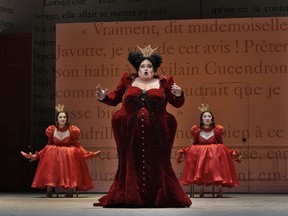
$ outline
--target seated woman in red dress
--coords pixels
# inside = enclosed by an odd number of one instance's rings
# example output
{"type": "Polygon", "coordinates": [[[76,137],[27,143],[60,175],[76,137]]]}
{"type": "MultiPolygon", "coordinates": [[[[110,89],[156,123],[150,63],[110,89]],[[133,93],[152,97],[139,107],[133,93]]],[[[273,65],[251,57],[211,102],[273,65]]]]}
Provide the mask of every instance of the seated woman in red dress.
{"type": "Polygon", "coordinates": [[[224,145],[222,140],[222,136],[224,133],[224,128],[220,125],[215,125],[213,114],[208,110],[209,106],[205,104],[198,108],[201,112],[200,119],[200,126],[196,125],[191,127],[192,145],[178,150],[177,159],[178,164],[182,161],[182,155],[185,154],[185,162],[182,176],[180,180],[180,184],[187,185],[194,184],[202,186],[200,190],[200,197],[204,197],[204,186],[214,185],[219,187],[219,192],[217,197],[222,197],[223,187],[234,187],[239,185],[233,159],[241,163],[239,152],[236,150],[231,150],[224,145]]]}
{"type": "Polygon", "coordinates": [[[64,105],[59,105],[55,107],[57,111],[56,118],[56,125],[49,126],[46,130],[46,134],[48,138],[48,143],[42,150],[33,154],[30,151],[29,155],[21,150],[21,154],[32,161],[40,159],[32,184],[32,187],[42,189],[47,187],[47,197],[52,197],[52,193],[53,187],[62,188],[67,191],[65,197],[73,197],[73,188],[77,188],[78,191],[86,191],[93,188],[93,186],[86,161],[85,159],[91,159],[97,156],[101,151],[93,152],[87,152],[80,144],[78,140],[80,133],[80,129],[73,125],[69,125],[68,114],[64,110],[64,105]]]}

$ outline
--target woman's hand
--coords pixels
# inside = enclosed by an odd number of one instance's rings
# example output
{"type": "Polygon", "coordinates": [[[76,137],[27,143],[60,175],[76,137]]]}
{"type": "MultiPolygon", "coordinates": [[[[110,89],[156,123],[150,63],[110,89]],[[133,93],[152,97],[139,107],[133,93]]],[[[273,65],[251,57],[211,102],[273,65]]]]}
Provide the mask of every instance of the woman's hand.
{"type": "Polygon", "coordinates": [[[176,162],[177,163],[181,163],[183,161],[182,156],[184,152],[183,152],[181,149],[177,151],[176,162]]]}
{"type": "Polygon", "coordinates": [[[97,84],[96,87],[96,96],[100,101],[101,99],[101,101],[105,99],[105,97],[107,94],[107,89],[104,90],[100,84],[97,84]]]}
{"type": "Polygon", "coordinates": [[[101,151],[100,149],[99,151],[93,152],[86,152],[84,156],[84,158],[90,160],[88,159],[92,159],[96,157],[101,151]]]}
{"type": "Polygon", "coordinates": [[[241,164],[243,163],[242,157],[239,151],[237,150],[232,150],[231,154],[233,159],[237,162],[241,164]]]}
{"type": "Polygon", "coordinates": [[[29,161],[34,161],[38,159],[38,155],[36,154],[32,154],[30,151],[29,154],[25,153],[26,152],[21,151],[21,154],[26,158],[31,160],[29,161]]]}
{"type": "Polygon", "coordinates": [[[177,97],[181,96],[182,92],[182,90],[179,86],[174,83],[171,88],[171,90],[172,94],[173,94],[177,97]]]}

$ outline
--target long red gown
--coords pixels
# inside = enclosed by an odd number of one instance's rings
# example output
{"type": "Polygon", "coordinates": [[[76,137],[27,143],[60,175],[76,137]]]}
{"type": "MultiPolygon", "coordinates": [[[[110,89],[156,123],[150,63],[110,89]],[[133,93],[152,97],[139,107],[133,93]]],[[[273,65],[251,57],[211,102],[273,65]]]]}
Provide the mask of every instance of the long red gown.
{"type": "Polygon", "coordinates": [[[70,126],[69,129],[70,136],[67,137],[62,140],[60,140],[53,136],[54,132],[56,128],[53,124],[46,129],[46,134],[48,138],[48,142],[46,146],[38,153],[40,160],[32,183],[32,187],[39,188],[44,188],[49,185],[53,187],[70,188],[77,187],[77,190],[81,191],[85,191],[93,188],[93,186],[86,161],[84,158],[84,153],[80,146],[78,139],[80,132],[79,128],[75,126],[70,126]]]}
{"type": "Polygon", "coordinates": [[[174,82],[172,77],[167,79],[163,76],[153,78],[159,78],[160,82],[160,88],[144,91],[136,87],[131,85],[136,75],[124,73],[116,90],[112,92],[102,101],[107,104],[115,106],[122,101],[122,107],[112,116],[112,126],[119,156],[118,169],[113,183],[108,194],[98,200],[103,207],[186,207],[192,205],[191,201],[181,187],[175,174],[172,168],[170,157],[177,126],[177,122],[173,115],[166,111],[167,101],[175,107],[183,106],[184,100],[184,95],[176,98],[171,92],[171,86],[174,82]]]}
{"type": "Polygon", "coordinates": [[[231,154],[233,150],[231,150],[224,145],[222,141],[222,136],[224,132],[224,128],[220,125],[216,125],[214,129],[210,129],[214,131],[214,135],[207,139],[203,138],[200,134],[201,130],[197,125],[191,126],[191,134],[194,139],[194,144],[180,150],[185,154],[185,162],[182,176],[180,180],[180,184],[186,185],[193,184],[210,186],[208,185],[221,185],[224,187],[234,187],[239,185],[237,174],[235,168],[233,159],[231,154]]]}

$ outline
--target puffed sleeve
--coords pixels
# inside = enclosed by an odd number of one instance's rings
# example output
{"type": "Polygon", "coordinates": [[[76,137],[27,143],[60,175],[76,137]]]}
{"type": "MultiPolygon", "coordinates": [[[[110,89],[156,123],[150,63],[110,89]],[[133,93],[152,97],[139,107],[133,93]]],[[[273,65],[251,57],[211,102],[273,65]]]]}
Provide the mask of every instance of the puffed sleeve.
{"type": "Polygon", "coordinates": [[[43,150],[37,151],[35,152],[37,156],[37,157],[41,159],[45,154],[47,150],[47,145],[52,145],[54,144],[53,139],[53,135],[56,128],[56,126],[55,125],[51,125],[47,127],[45,132],[48,139],[46,146],[42,149],[43,150]]]}
{"type": "Polygon", "coordinates": [[[53,142],[53,134],[55,130],[56,126],[55,125],[51,125],[47,127],[46,130],[46,135],[48,138],[48,143],[46,144],[52,144],[53,142]]]}
{"type": "Polygon", "coordinates": [[[125,92],[128,85],[131,81],[131,78],[126,71],[122,75],[120,82],[119,82],[117,87],[116,90],[113,91],[108,94],[104,99],[105,100],[99,101],[111,106],[116,106],[120,103],[122,102],[122,98],[125,92]]]}
{"type": "Polygon", "coordinates": [[[222,137],[224,134],[224,127],[220,125],[216,125],[214,129],[217,143],[219,143],[223,144],[222,137]]]}
{"type": "Polygon", "coordinates": [[[193,138],[194,139],[193,144],[198,144],[199,142],[200,127],[197,125],[193,125],[190,130],[191,135],[193,138]]]}
{"type": "Polygon", "coordinates": [[[173,106],[177,108],[181,107],[184,103],[185,101],[184,92],[182,91],[181,95],[178,97],[174,95],[171,91],[171,88],[174,83],[174,80],[172,76],[171,76],[167,78],[165,76],[161,76],[160,78],[164,83],[165,92],[167,97],[168,102],[173,106]]]}
{"type": "Polygon", "coordinates": [[[74,145],[78,147],[80,146],[79,139],[80,133],[80,129],[77,127],[73,125],[71,125],[70,128],[70,134],[73,144],[74,145]]]}

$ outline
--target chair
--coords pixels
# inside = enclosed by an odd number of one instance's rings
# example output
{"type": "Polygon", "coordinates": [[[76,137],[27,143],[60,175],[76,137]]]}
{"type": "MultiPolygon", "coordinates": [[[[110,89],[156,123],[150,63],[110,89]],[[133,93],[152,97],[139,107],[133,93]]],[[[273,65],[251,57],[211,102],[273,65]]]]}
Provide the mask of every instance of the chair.
{"type": "MultiPolygon", "coordinates": [[[[194,198],[195,188],[194,189],[194,184],[191,184],[190,187],[190,198],[194,198]]],[[[216,186],[212,185],[212,196],[214,199],[215,195],[215,187],[216,186]]]]}
{"type": "MultiPolygon", "coordinates": [[[[78,197],[78,192],[77,187],[74,187],[72,190],[73,198],[75,193],[76,197],[78,197]]],[[[55,187],[56,196],[59,197],[59,188],[57,187],[55,187]]]]}

